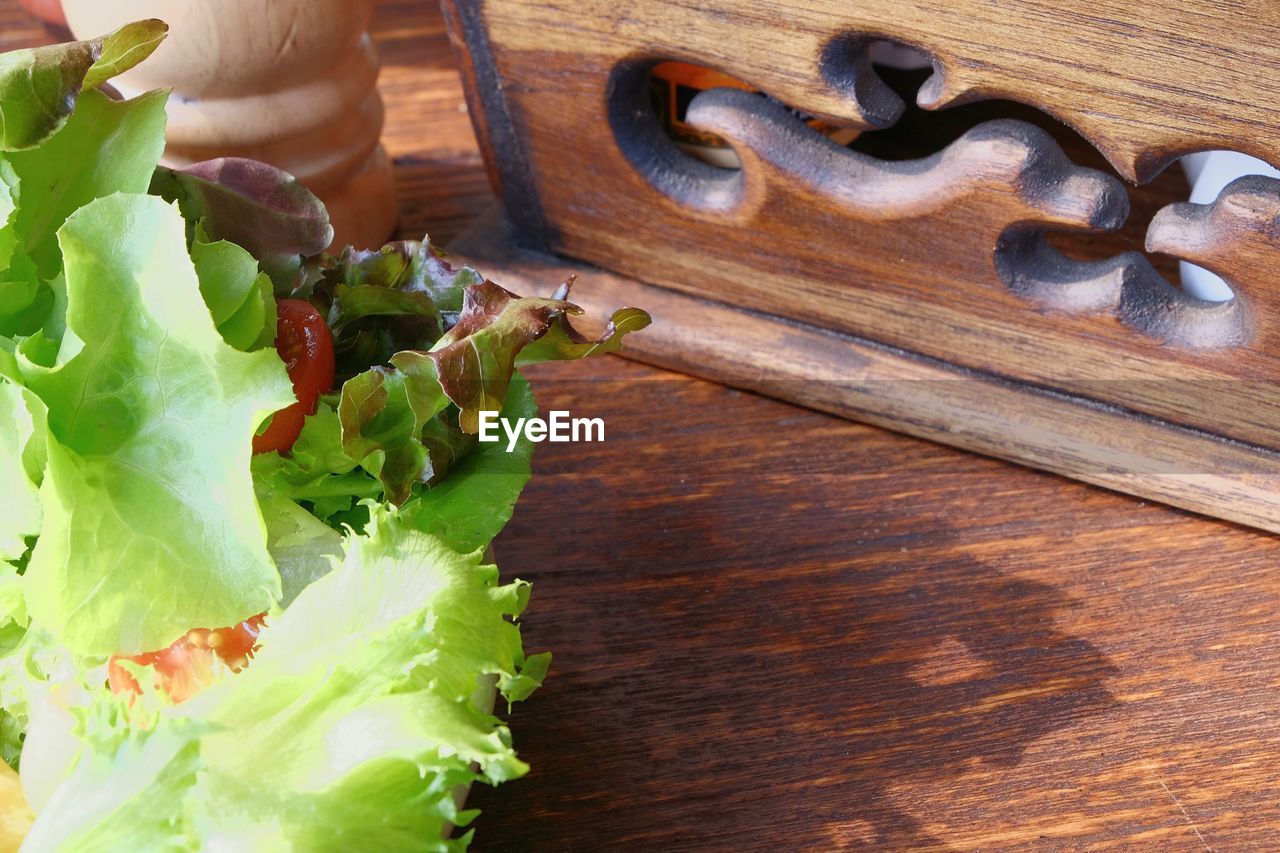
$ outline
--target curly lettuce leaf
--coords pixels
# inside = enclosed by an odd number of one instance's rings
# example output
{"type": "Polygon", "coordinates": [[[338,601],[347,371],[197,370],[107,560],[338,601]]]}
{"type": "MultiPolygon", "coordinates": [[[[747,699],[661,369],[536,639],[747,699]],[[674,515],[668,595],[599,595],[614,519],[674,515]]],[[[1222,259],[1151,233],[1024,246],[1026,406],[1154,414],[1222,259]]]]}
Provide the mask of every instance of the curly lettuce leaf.
{"type": "Polygon", "coordinates": [[[281,497],[305,506],[312,515],[334,527],[352,523],[351,516],[359,500],[381,498],[382,489],[378,481],[344,451],[341,440],[341,430],[337,414],[329,405],[321,402],[316,413],[306,418],[301,434],[287,455],[274,452],[254,455],[251,465],[259,500],[271,497],[281,497]]]}
{"type": "Polygon", "coordinates": [[[259,261],[280,292],[287,293],[294,287],[303,258],[321,253],[334,238],[325,205],[292,175],[268,164],[241,158],[220,158],[177,168],[156,168],[149,192],[179,204],[188,223],[199,223],[213,240],[226,240],[243,248],[259,261]]]}
{"type": "Polygon", "coordinates": [[[175,723],[153,732],[130,731],[121,721],[111,728],[109,737],[99,737],[98,749],[82,749],[72,775],[59,785],[33,824],[23,844],[23,850],[73,850],[82,853],[137,850],[184,851],[192,849],[188,841],[193,835],[192,819],[186,814],[183,797],[195,789],[200,762],[199,743],[184,726],[175,723]],[[47,820],[50,815],[62,816],[61,820],[47,820]]]}
{"type": "Polygon", "coordinates": [[[280,595],[280,580],[268,554],[249,467],[252,434],[263,418],[293,400],[291,385],[274,350],[242,353],[225,344],[202,305],[197,276],[185,249],[184,224],[175,208],[151,196],[116,195],[91,202],[71,216],[59,233],[66,264],[69,327],[83,346],[69,362],[32,380],[31,386],[48,407],[47,467],[41,492],[44,527],[27,569],[27,604],[33,616],[78,654],[134,653],[163,647],[192,626],[233,624],[270,606],[280,595]]]}
{"type": "MultiPolygon", "coordinates": [[[[484,277],[468,266],[455,268],[444,259],[444,255],[425,238],[421,241],[402,241],[389,243],[376,250],[360,250],[347,247],[335,267],[340,282],[352,287],[366,287],[418,294],[428,297],[444,318],[446,326],[452,326],[462,308],[465,288],[482,282],[484,277]]],[[[342,317],[341,307],[337,316],[342,317]]]]}
{"type": "MultiPolygon", "coordinates": [[[[518,353],[515,364],[522,366],[551,361],[580,359],[603,353],[620,351],[625,334],[643,329],[651,324],[652,320],[649,314],[641,309],[626,307],[614,312],[600,335],[594,338],[578,332],[568,321],[568,313],[560,312],[553,317],[546,333],[518,353]]],[[[569,278],[553,295],[554,299],[569,300],[574,278],[569,278]]]]}
{"type": "Polygon", "coordinates": [[[17,568],[13,564],[0,563],[0,758],[6,766],[16,767],[22,750],[26,727],[26,677],[19,665],[19,650],[28,639],[28,619],[24,600],[22,579],[17,568]]]}
{"type": "Polygon", "coordinates": [[[61,261],[55,233],[69,214],[92,199],[116,192],[144,192],[163,147],[165,95],[161,92],[122,102],[113,101],[99,92],[86,92],[60,131],[36,147],[0,155],[0,335],[11,337],[43,335],[44,339],[31,345],[56,354],[61,335],[65,303],[58,290],[61,261]]]}
{"type": "Polygon", "coordinates": [[[374,367],[344,383],[338,408],[344,450],[350,458],[355,459],[379,478],[387,500],[396,505],[404,504],[415,485],[430,480],[429,457],[419,437],[425,421],[418,416],[406,374],[393,368],[374,367]]]}
{"type": "Polygon", "coordinates": [[[554,318],[567,313],[581,313],[581,309],[563,300],[537,297],[520,297],[488,281],[466,289],[463,311],[456,324],[426,354],[406,353],[392,363],[416,376],[423,387],[433,381],[459,409],[459,423],[467,433],[477,433],[480,412],[499,410],[505,397],[518,353],[547,333],[554,318]]]}
{"type": "Polygon", "coordinates": [[[194,849],[462,849],[466,839],[444,840],[444,825],[469,823],[476,812],[459,812],[451,796],[455,786],[479,779],[498,784],[528,771],[512,749],[510,732],[490,713],[478,686],[494,681],[511,701],[526,695],[545,675],[548,656],[525,657],[516,618],[526,605],[529,585],[518,581],[498,586],[496,567],[482,564],[478,553],[461,554],[382,511],[375,511],[367,535],[349,535],[333,570],[305,588],[291,605],[268,620],[252,663],[182,704],[166,708],[122,733],[118,715],[94,713],[84,715],[85,754],[38,815],[31,835],[50,849],[122,837],[141,845],[179,839],[194,849]],[[142,801],[150,811],[127,836],[112,836],[127,808],[142,801]],[[103,780],[119,778],[132,797],[114,797],[103,780]],[[168,832],[153,829],[157,815],[170,823],[168,832]]]}
{"type": "Polygon", "coordinates": [[[397,351],[429,348],[459,318],[465,287],[482,282],[481,275],[469,267],[453,268],[425,238],[421,241],[392,242],[377,250],[359,250],[349,247],[323,272],[308,297],[326,316],[334,335],[339,377],[348,377],[376,365],[386,364],[397,351]]]}
{"type": "MultiPolygon", "coordinates": [[[[270,530],[273,514],[284,522],[290,510],[278,502],[268,511],[268,502],[283,499],[292,506],[302,505],[324,521],[353,523],[353,499],[382,498],[387,488],[389,501],[404,504],[400,514],[420,530],[439,537],[457,551],[468,552],[488,545],[510,518],[517,498],[530,477],[533,446],[522,433],[509,450],[506,431],[515,432],[516,421],[538,415],[530,385],[518,374],[513,375],[499,419],[500,443],[483,443],[457,426],[456,410],[449,406],[420,426],[409,404],[403,375],[395,371],[373,371],[358,380],[387,377],[400,384],[391,402],[375,396],[370,405],[383,406],[377,423],[370,426],[357,448],[370,453],[360,465],[343,446],[338,414],[325,405],[305,422],[303,432],[289,455],[265,454],[254,457],[252,470],[270,530]],[[393,455],[377,452],[383,445],[375,441],[415,454],[406,464],[393,455]]],[[[347,402],[360,397],[348,389],[347,402]]],[[[272,555],[281,561],[269,539],[272,555]]],[[[281,576],[290,574],[281,563],[281,576]]]]}
{"type": "Polygon", "coordinates": [[[550,334],[552,340],[535,352],[537,359],[526,357],[525,364],[533,361],[575,359],[619,349],[624,334],[648,326],[649,314],[630,307],[613,315],[625,323],[611,323],[602,336],[593,340],[574,331],[566,317],[583,313],[581,308],[567,301],[568,287],[564,287],[552,298],[520,297],[490,282],[466,288],[463,309],[456,324],[427,353],[434,365],[436,377],[445,394],[460,410],[459,421],[465,432],[476,433],[480,412],[499,410],[519,356],[550,334]]]}
{"type": "Polygon", "coordinates": [[[167,33],[167,24],[153,19],[127,24],[109,35],[99,38],[8,52],[0,55],[0,151],[15,151],[34,147],[58,131],[71,116],[82,91],[91,90],[142,61],[156,49],[167,33]]]}
{"type": "Polygon", "coordinates": [[[0,633],[0,700],[3,740],[0,744],[5,763],[24,771],[23,786],[33,807],[38,808],[69,767],[78,749],[77,744],[58,737],[48,738],[49,732],[64,732],[70,736],[73,722],[67,709],[69,701],[88,695],[81,690],[85,681],[101,684],[105,679],[105,667],[95,667],[94,662],[76,659],[56,642],[46,629],[30,622],[25,607],[22,577],[7,567],[0,588],[0,603],[7,611],[0,633]]]}
{"type": "Polygon", "coordinates": [[[456,324],[427,351],[407,350],[391,356],[391,367],[375,367],[345,382],[338,410],[342,425],[343,446],[349,455],[377,473],[391,502],[401,506],[416,485],[439,479],[423,430],[450,407],[457,406],[456,424],[469,436],[478,432],[481,411],[502,411],[520,353],[549,333],[556,338],[538,353],[538,360],[579,358],[617,349],[624,334],[647,325],[648,315],[637,309],[624,309],[614,316],[622,321],[610,325],[600,338],[591,339],[576,332],[563,317],[582,313],[580,308],[562,299],[516,296],[488,280],[465,289],[463,306],[456,324]]]}

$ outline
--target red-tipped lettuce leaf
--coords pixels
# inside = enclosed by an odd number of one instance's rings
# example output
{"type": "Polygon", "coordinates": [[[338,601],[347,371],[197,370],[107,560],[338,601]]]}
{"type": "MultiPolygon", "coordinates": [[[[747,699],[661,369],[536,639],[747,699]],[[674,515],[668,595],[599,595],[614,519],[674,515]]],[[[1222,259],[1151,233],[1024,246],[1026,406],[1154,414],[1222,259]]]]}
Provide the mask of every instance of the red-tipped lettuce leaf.
{"type": "Polygon", "coordinates": [[[249,251],[271,276],[278,289],[286,292],[292,288],[303,258],[321,253],[333,239],[333,231],[324,204],[293,176],[273,166],[242,158],[219,158],[175,169],[157,168],[150,191],[178,204],[189,223],[201,222],[212,240],[227,240],[249,251]]]}
{"type": "Polygon", "coordinates": [[[389,502],[399,505],[407,499],[414,484],[424,480],[428,457],[419,437],[423,424],[410,404],[405,374],[393,368],[376,367],[349,380],[343,385],[338,411],[342,430],[343,448],[351,458],[361,461],[379,477],[389,502]]]}
{"type": "Polygon", "coordinates": [[[391,367],[376,367],[345,382],[339,407],[344,449],[353,459],[365,460],[375,453],[383,454],[373,463],[391,501],[399,505],[410,496],[413,487],[439,478],[432,464],[453,464],[463,448],[459,438],[437,430],[424,438],[424,427],[440,416],[452,417],[453,406],[457,407],[456,422],[461,433],[473,435],[479,430],[481,412],[500,412],[509,398],[510,385],[520,354],[548,334],[555,336],[537,360],[581,358],[600,352],[617,350],[623,334],[648,324],[648,315],[636,309],[620,310],[602,337],[591,340],[570,327],[564,315],[581,313],[581,308],[561,299],[517,296],[489,281],[467,287],[457,323],[428,351],[401,351],[391,358],[391,367]],[[428,444],[437,447],[434,455],[426,449],[428,444]]]}
{"type": "MultiPolygon", "coordinates": [[[[621,349],[623,337],[628,333],[646,328],[652,321],[650,315],[641,309],[626,307],[615,311],[599,337],[590,337],[579,332],[568,322],[568,313],[561,313],[554,317],[546,334],[519,352],[516,361],[517,366],[521,366],[556,360],[575,360],[606,352],[615,352],[621,349]]],[[[569,301],[574,278],[570,278],[559,287],[552,298],[569,301]]]]}
{"type": "Polygon", "coordinates": [[[325,315],[334,334],[338,377],[348,377],[376,365],[386,364],[397,351],[429,349],[456,320],[462,307],[464,287],[481,282],[483,278],[470,267],[453,268],[426,239],[391,243],[377,250],[346,249],[341,257],[326,266],[306,297],[325,315]]]}

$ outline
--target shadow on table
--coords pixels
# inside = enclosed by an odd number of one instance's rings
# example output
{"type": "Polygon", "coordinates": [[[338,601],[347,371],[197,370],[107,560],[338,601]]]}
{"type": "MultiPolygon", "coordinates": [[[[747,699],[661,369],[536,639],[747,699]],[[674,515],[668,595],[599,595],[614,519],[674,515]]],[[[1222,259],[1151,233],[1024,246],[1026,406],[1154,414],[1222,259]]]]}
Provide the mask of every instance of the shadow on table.
{"type": "Polygon", "coordinates": [[[516,720],[517,743],[536,768],[531,779],[504,787],[496,798],[478,790],[473,803],[487,810],[476,843],[488,849],[637,849],[947,848],[922,828],[929,806],[904,810],[890,793],[896,786],[954,778],[978,811],[1002,812],[998,791],[967,790],[963,777],[977,766],[1013,767],[1036,739],[1114,704],[1103,682],[1117,671],[1096,647],[1057,629],[1057,614],[1071,604],[1060,591],[1040,583],[1014,578],[967,559],[892,563],[883,556],[856,566],[798,566],[785,587],[768,581],[777,574],[747,569],[614,579],[614,592],[591,591],[598,612],[586,614],[546,606],[545,612],[572,620],[541,629],[568,653],[541,695],[516,720]]]}

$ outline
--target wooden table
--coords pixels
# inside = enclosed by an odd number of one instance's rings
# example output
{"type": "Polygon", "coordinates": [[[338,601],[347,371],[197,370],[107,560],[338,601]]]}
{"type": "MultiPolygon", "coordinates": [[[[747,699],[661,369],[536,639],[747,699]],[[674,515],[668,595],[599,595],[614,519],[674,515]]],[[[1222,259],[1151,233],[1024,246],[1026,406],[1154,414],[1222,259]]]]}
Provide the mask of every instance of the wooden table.
{"type": "MultiPolygon", "coordinates": [[[[474,846],[479,850],[736,849],[1266,849],[1280,826],[1280,549],[1273,537],[612,358],[531,370],[542,406],[606,419],[604,444],[540,446],[533,481],[497,547],[505,575],[532,579],[535,593],[524,624],[527,648],[555,652],[550,680],[510,716],[517,746],[534,768],[527,778],[492,791],[478,786],[468,803],[481,809],[474,846]]],[[[385,142],[396,163],[405,236],[453,237],[490,198],[439,17],[431,2],[385,2],[377,22],[389,116],[385,142]]],[[[0,49],[43,39],[9,0],[0,0],[0,49]]]]}

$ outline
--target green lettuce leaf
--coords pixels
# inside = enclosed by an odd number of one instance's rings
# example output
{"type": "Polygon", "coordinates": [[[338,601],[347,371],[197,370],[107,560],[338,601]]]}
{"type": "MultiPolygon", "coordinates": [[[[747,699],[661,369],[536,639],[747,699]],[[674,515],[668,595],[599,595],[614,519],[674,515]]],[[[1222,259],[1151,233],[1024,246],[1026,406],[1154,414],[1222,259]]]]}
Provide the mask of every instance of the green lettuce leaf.
{"type": "Polygon", "coordinates": [[[334,527],[352,523],[351,514],[360,500],[381,498],[382,489],[378,481],[345,452],[342,445],[341,430],[337,414],[331,406],[321,402],[316,413],[306,418],[301,434],[287,455],[274,452],[254,455],[251,463],[256,491],[261,501],[269,497],[282,497],[305,506],[310,513],[334,527]]]}
{"type": "Polygon", "coordinates": [[[123,819],[139,821],[124,837],[141,846],[178,839],[193,849],[460,850],[467,839],[444,840],[445,824],[467,824],[476,813],[457,810],[452,789],[477,779],[497,784],[528,771],[512,750],[510,732],[490,713],[484,685],[494,682],[511,701],[525,696],[545,676],[548,656],[524,657],[518,625],[512,623],[526,605],[529,585],[518,581],[499,586],[496,567],[482,564],[478,553],[463,554],[375,509],[367,535],[349,535],[334,569],[305,588],[291,605],[269,619],[252,662],[185,703],[160,710],[128,727],[108,697],[98,700],[107,710],[83,715],[84,755],[38,816],[31,837],[47,849],[112,842],[123,819]],[[147,816],[132,812],[139,801],[149,809],[147,816]],[[129,797],[98,789],[119,786],[129,797]],[[152,831],[158,817],[171,827],[152,831]]]}
{"type": "Polygon", "coordinates": [[[26,539],[39,533],[41,526],[41,512],[37,486],[30,476],[24,457],[33,438],[43,427],[42,418],[33,416],[31,407],[42,407],[38,400],[28,401],[31,393],[8,380],[0,378],[0,489],[5,490],[4,511],[0,515],[0,561],[17,561],[27,550],[26,539]]]}
{"type": "Polygon", "coordinates": [[[46,712],[56,704],[50,701],[56,692],[61,700],[78,692],[80,678],[101,681],[106,677],[102,669],[95,671],[92,663],[76,660],[41,627],[30,622],[25,606],[22,578],[12,568],[5,568],[0,597],[7,614],[0,622],[0,705],[3,709],[4,760],[18,768],[20,755],[26,758],[28,771],[23,787],[40,788],[42,779],[46,793],[65,772],[76,749],[75,744],[60,744],[70,748],[58,755],[58,748],[48,749],[50,738],[41,743],[42,733],[62,727],[62,719],[50,720],[46,712]],[[31,719],[37,718],[36,744],[32,749],[31,719]]]}
{"type": "Polygon", "coordinates": [[[61,313],[66,304],[58,291],[61,262],[55,233],[69,214],[92,199],[116,192],[144,192],[163,147],[165,96],[161,93],[117,103],[99,92],[86,92],[61,130],[35,148],[0,155],[0,336],[29,336],[44,331],[44,340],[35,345],[56,355],[63,322],[61,313]]]}
{"type": "Polygon", "coordinates": [[[339,533],[292,500],[282,495],[271,495],[259,501],[266,525],[268,549],[281,577],[282,593],[281,604],[286,607],[309,585],[329,572],[331,568],[330,557],[340,557],[342,553],[342,538],[339,533]]]}
{"type": "Polygon", "coordinates": [[[25,605],[22,580],[17,568],[11,564],[0,563],[0,760],[16,768],[22,748],[26,727],[25,676],[18,665],[18,650],[27,637],[28,618],[25,605]]]}
{"type": "Polygon", "coordinates": [[[291,385],[274,350],[240,353],[223,342],[201,302],[198,280],[185,248],[184,225],[177,210],[154,196],[116,195],[91,202],[70,217],[59,234],[66,265],[69,328],[83,344],[77,356],[30,384],[48,407],[47,467],[41,492],[45,528],[27,567],[27,603],[32,615],[77,654],[133,653],[164,647],[191,627],[230,625],[267,608],[280,596],[280,580],[266,549],[263,522],[257,509],[249,466],[252,434],[263,418],[293,400],[291,385]]]}
{"type": "MultiPolygon", "coordinates": [[[[521,433],[513,449],[508,450],[504,431],[503,442],[482,444],[470,435],[468,449],[441,480],[422,490],[400,510],[418,529],[439,537],[457,551],[466,552],[485,547],[502,529],[511,517],[518,497],[531,476],[533,444],[521,433]]],[[[535,417],[538,412],[532,391],[527,381],[517,373],[513,377],[500,418],[513,426],[518,419],[535,417]]]]}
{"type": "Polygon", "coordinates": [[[146,20],[125,25],[110,35],[94,39],[0,53],[0,151],[15,151],[34,147],[59,130],[71,115],[82,90],[90,90],[132,67],[150,55],[164,38],[168,27],[159,20],[146,20]]]}
{"type": "Polygon", "coordinates": [[[247,250],[271,277],[278,291],[287,295],[294,287],[304,258],[322,252],[333,239],[333,230],[323,203],[290,174],[267,164],[240,158],[220,158],[175,169],[162,167],[154,171],[150,193],[178,202],[187,221],[194,227],[198,222],[213,240],[227,240],[247,250]]]}
{"type": "Polygon", "coordinates": [[[167,35],[168,25],[159,19],[147,19],[126,24],[111,34],[92,41],[101,45],[97,58],[84,77],[83,89],[93,89],[144,61],[157,49],[167,35]]]}
{"type": "Polygon", "coordinates": [[[200,764],[199,743],[183,724],[175,723],[153,732],[131,731],[116,713],[113,725],[94,729],[99,741],[96,749],[82,749],[73,773],[57,787],[40,814],[65,816],[63,820],[36,820],[24,841],[22,848],[37,851],[65,850],[80,853],[104,853],[142,850],[185,851],[193,849],[190,842],[194,832],[182,798],[195,787],[200,764]]]}
{"type": "Polygon", "coordinates": [[[200,227],[189,251],[199,279],[201,294],[219,332],[227,343],[239,350],[246,351],[271,345],[276,335],[276,308],[271,281],[265,273],[259,272],[258,263],[247,251],[234,243],[209,240],[200,227]]]}
{"type": "Polygon", "coordinates": [[[41,284],[34,264],[20,245],[15,225],[20,192],[21,180],[6,156],[0,153],[0,334],[9,337],[28,334],[39,328],[52,303],[52,293],[41,293],[41,284]]]}
{"type": "Polygon", "coordinates": [[[22,184],[14,227],[22,248],[35,263],[42,278],[53,278],[61,268],[56,232],[70,214],[93,199],[119,192],[145,193],[164,147],[166,92],[154,92],[126,101],[114,101],[99,91],[85,92],[63,129],[36,148],[6,155],[22,184]]]}
{"type": "Polygon", "coordinates": [[[19,194],[20,179],[6,155],[0,155],[0,267],[8,267],[11,261],[13,251],[17,244],[17,237],[12,227],[16,212],[19,194]]]}

